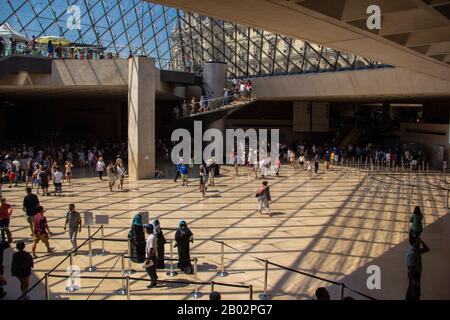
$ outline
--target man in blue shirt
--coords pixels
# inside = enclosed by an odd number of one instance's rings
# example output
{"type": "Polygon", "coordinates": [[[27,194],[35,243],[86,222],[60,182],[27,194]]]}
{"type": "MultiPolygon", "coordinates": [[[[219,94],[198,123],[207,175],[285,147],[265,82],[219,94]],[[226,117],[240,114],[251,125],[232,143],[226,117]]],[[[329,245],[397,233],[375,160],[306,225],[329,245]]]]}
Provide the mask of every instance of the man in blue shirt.
{"type": "Polygon", "coordinates": [[[181,165],[180,170],[181,176],[182,178],[183,186],[188,186],[188,181],[189,165],[183,162],[181,165]]]}
{"type": "Polygon", "coordinates": [[[410,238],[410,247],[407,253],[406,259],[408,271],[409,284],[408,289],[406,295],[406,300],[420,300],[421,292],[421,284],[422,262],[422,254],[429,252],[430,250],[426,244],[422,241],[420,237],[410,238]]]}
{"type": "Polygon", "coordinates": [[[181,170],[182,162],[183,160],[181,159],[177,165],[176,168],[176,175],[174,181],[176,183],[178,179],[181,175],[181,170]]]}

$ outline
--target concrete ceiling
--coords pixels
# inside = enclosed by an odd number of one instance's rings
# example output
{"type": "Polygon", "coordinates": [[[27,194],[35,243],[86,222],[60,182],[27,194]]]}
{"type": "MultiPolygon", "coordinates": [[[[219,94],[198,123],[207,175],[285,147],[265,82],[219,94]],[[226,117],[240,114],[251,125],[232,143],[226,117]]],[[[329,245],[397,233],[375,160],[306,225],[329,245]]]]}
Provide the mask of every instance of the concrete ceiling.
{"type": "Polygon", "coordinates": [[[450,1],[445,0],[255,0],[150,0],[150,2],[158,3],[209,16],[261,29],[324,45],[335,49],[373,59],[385,63],[434,76],[446,80],[450,80],[450,1]],[[366,12],[369,5],[377,5],[381,8],[382,20],[382,30],[367,30],[366,21],[369,16],[366,12]]]}

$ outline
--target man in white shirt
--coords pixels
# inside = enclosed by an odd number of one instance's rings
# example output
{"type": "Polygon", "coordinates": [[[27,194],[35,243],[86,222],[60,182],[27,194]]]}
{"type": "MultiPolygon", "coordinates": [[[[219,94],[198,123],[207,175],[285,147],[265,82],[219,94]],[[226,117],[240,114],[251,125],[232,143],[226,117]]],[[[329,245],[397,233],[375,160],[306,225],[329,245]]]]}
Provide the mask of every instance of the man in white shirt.
{"type": "Polygon", "coordinates": [[[157,280],[158,278],[156,270],[156,265],[158,253],[157,250],[157,237],[153,233],[154,226],[151,224],[147,224],[145,228],[148,235],[146,242],[146,260],[143,265],[147,272],[150,278],[151,284],[147,288],[149,289],[157,286],[157,280]]]}
{"type": "Polygon", "coordinates": [[[60,169],[61,168],[57,167],[56,170],[53,175],[53,178],[55,190],[54,192],[55,196],[56,196],[57,192],[60,196],[61,195],[62,189],[62,184],[63,174],[60,169]]]}

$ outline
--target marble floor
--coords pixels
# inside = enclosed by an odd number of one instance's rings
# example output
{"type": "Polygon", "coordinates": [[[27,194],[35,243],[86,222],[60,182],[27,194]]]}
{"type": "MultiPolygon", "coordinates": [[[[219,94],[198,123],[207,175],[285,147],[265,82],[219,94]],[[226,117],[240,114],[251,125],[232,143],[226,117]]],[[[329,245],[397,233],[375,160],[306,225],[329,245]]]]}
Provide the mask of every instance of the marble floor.
{"type": "MultiPolygon", "coordinates": [[[[437,175],[426,175],[419,180],[423,188],[414,188],[414,197],[411,202],[407,185],[400,191],[401,180],[408,181],[408,173],[376,174],[369,181],[365,173],[340,167],[319,175],[308,182],[304,171],[284,166],[279,177],[269,179],[273,201],[272,205],[273,217],[256,213],[257,204],[254,194],[261,182],[253,177],[251,171],[241,167],[239,177],[235,177],[233,168],[222,168],[222,176],[216,179],[216,186],[209,188],[207,197],[203,199],[198,190],[198,178],[194,177],[187,188],[171,179],[151,180],[134,183],[125,182],[125,191],[110,192],[107,183],[92,177],[75,178],[71,186],[63,185],[63,196],[40,197],[52,232],[51,243],[57,249],[54,254],[46,255],[43,244],[38,245],[32,284],[66,257],[71,247],[67,232],[63,230],[65,216],[69,203],[75,203],[78,211],[86,211],[109,216],[109,224],[104,226],[104,234],[107,239],[126,239],[134,213],[148,211],[151,219],[159,218],[168,240],[173,239],[174,231],[180,219],[185,219],[195,235],[190,257],[198,257],[198,282],[218,282],[253,286],[253,300],[264,290],[264,263],[257,258],[333,281],[345,283],[347,287],[379,299],[404,299],[407,285],[405,258],[408,245],[409,216],[415,205],[420,205],[424,214],[425,229],[422,237],[432,250],[424,256],[422,281],[423,299],[450,299],[450,221],[446,207],[446,193],[428,189],[428,183],[436,184],[437,175]],[[367,268],[372,265],[379,266],[381,271],[381,290],[367,289],[367,268]],[[224,261],[228,277],[217,277],[221,260],[221,245],[215,241],[226,242],[224,261]]],[[[95,255],[92,260],[97,269],[94,273],[84,271],[89,264],[86,244],[72,263],[80,267],[81,276],[99,277],[99,279],[81,279],[81,289],[73,293],[66,293],[69,260],[65,261],[54,271],[48,281],[50,299],[127,299],[116,292],[123,286],[121,279],[100,279],[106,277],[121,277],[121,255],[127,253],[127,242],[105,241],[106,256],[95,255]]],[[[267,289],[271,299],[311,299],[317,287],[328,287],[333,299],[339,299],[339,286],[270,265],[268,274],[267,289]]],[[[162,283],[159,288],[147,289],[148,281],[130,280],[130,299],[189,299],[196,286],[183,283],[162,283]]],[[[31,252],[31,236],[21,206],[25,192],[23,187],[9,189],[3,185],[3,195],[14,208],[11,224],[14,239],[25,239],[27,248],[31,252]]],[[[8,282],[6,299],[15,299],[20,295],[18,280],[10,276],[9,264],[13,249],[5,251],[5,266],[8,282]]],[[[215,286],[224,299],[249,299],[249,290],[245,288],[215,286]]],[[[168,277],[165,271],[158,271],[159,280],[194,281],[194,276],[180,273],[175,277],[168,277]]],[[[43,280],[30,294],[32,299],[45,299],[45,288],[43,280]]],[[[131,267],[137,271],[132,278],[149,279],[140,265],[134,263],[131,267]]],[[[207,299],[211,288],[205,284],[197,288],[203,295],[202,299],[207,299]]],[[[79,244],[87,238],[87,228],[83,228],[79,238],[79,244]]],[[[93,241],[94,252],[99,252],[101,241],[93,241]]],[[[357,294],[345,289],[345,295],[363,299],[357,294]]],[[[100,225],[92,225],[92,233],[98,229],[100,225]]]]}

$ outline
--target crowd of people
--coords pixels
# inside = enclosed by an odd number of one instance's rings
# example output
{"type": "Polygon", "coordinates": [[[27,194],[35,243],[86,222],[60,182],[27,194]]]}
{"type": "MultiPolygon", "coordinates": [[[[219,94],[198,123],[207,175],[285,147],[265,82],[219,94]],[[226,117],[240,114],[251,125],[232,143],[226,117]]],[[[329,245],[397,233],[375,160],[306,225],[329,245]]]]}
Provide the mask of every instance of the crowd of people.
{"type": "MultiPolygon", "coordinates": [[[[90,60],[97,59],[102,59],[115,60],[121,58],[119,53],[105,52],[104,48],[98,48],[86,46],[77,46],[65,45],[55,40],[48,40],[45,46],[37,42],[39,40],[33,35],[29,41],[22,41],[19,43],[13,38],[5,39],[0,36],[0,57],[8,55],[12,55],[19,54],[23,55],[42,56],[48,57],[54,59],[90,60]]],[[[134,57],[133,51],[129,50],[128,58],[134,57]]]]}
{"type": "Polygon", "coordinates": [[[1,194],[3,185],[7,184],[10,188],[17,187],[24,182],[26,187],[36,188],[38,194],[41,189],[43,196],[50,195],[49,188],[50,181],[54,183],[54,195],[62,193],[62,185],[64,181],[70,186],[73,176],[73,168],[91,168],[92,172],[96,172],[101,180],[104,171],[108,176],[111,191],[115,181],[119,181],[118,188],[122,190],[124,176],[126,172],[125,163],[127,163],[127,147],[125,143],[94,143],[89,146],[83,143],[75,143],[73,144],[66,143],[56,145],[50,144],[46,144],[31,146],[25,144],[18,146],[8,146],[0,148],[0,171],[1,175],[0,186],[0,196],[1,194]],[[110,159],[107,167],[103,159],[110,159]]]}

